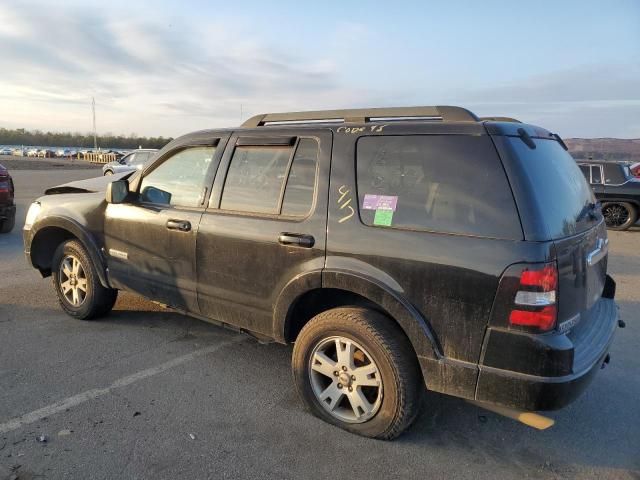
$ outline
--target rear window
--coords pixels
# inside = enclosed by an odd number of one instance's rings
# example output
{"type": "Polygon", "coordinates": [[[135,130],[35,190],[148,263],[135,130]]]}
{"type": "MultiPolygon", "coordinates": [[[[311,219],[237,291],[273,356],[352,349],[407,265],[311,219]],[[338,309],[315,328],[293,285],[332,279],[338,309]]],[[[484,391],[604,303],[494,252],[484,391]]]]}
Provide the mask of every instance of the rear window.
{"type": "MultiPolygon", "coordinates": [[[[506,137],[506,141],[520,160],[523,173],[527,179],[532,193],[541,213],[549,234],[552,239],[560,238],[585,231],[592,226],[593,222],[585,212],[589,205],[595,201],[592,191],[580,169],[569,153],[567,153],[556,140],[533,138],[536,148],[532,149],[525,144],[520,137],[506,137]]],[[[601,183],[600,168],[591,168],[592,183],[601,183]]]]}
{"type": "Polygon", "coordinates": [[[522,239],[522,232],[512,193],[500,160],[490,139],[485,136],[437,135],[417,136],[391,136],[361,137],[357,144],[357,182],[361,221],[367,225],[378,227],[396,228],[510,239],[522,239]]]}

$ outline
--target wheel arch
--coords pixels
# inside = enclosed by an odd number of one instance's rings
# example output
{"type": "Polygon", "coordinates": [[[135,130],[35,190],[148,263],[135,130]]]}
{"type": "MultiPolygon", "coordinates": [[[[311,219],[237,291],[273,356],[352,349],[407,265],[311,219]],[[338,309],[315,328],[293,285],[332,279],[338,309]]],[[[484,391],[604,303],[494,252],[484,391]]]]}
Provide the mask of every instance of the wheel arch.
{"type": "Polygon", "coordinates": [[[292,343],[307,322],[317,314],[332,308],[348,306],[361,306],[379,311],[398,325],[408,338],[417,356],[437,359],[442,357],[441,349],[430,325],[413,306],[390,288],[372,278],[367,278],[359,273],[323,270],[322,275],[322,284],[309,288],[300,288],[300,284],[316,283],[299,279],[297,285],[293,282],[288,285],[290,291],[295,290],[296,294],[281,295],[275,310],[274,336],[279,342],[292,343]]]}
{"type": "Polygon", "coordinates": [[[85,248],[95,266],[101,284],[106,288],[110,288],[107,279],[105,263],[94,237],[75,220],[62,217],[48,217],[39,222],[36,230],[32,235],[27,255],[28,255],[32,265],[40,271],[44,278],[51,275],[51,265],[54,253],[60,244],[69,240],[78,240],[85,248]]]}

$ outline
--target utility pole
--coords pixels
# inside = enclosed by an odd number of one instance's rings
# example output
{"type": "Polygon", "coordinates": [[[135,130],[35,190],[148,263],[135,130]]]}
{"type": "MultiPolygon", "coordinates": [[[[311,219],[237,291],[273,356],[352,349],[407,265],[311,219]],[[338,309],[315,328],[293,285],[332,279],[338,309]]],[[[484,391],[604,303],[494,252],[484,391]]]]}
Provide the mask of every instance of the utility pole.
{"type": "Polygon", "coordinates": [[[93,125],[94,146],[94,150],[97,150],[97,143],[96,124],[95,103],[95,99],[96,98],[92,97],[92,105],[93,125]]]}

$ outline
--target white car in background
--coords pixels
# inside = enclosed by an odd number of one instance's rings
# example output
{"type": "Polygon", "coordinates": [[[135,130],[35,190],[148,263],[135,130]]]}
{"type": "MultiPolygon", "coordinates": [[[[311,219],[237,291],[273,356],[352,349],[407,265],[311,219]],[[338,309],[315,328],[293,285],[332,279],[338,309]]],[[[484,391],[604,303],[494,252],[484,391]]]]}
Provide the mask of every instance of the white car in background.
{"type": "Polygon", "coordinates": [[[133,171],[139,169],[153,157],[157,151],[157,149],[138,149],[129,153],[117,161],[107,163],[103,167],[103,175],[112,175],[117,173],[121,173],[133,171]]]}

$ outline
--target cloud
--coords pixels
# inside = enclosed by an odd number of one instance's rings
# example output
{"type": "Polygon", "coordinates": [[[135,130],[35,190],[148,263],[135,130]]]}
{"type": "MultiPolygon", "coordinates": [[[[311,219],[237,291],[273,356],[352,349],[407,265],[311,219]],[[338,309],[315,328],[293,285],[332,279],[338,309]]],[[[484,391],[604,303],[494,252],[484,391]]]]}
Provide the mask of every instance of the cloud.
{"type": "Polygon", "coordinates": [[[468,90],[451,97],[453,102],[467,105],[479,115],[494,116],[510,116],[551,129],[567,137],[593,137],[616,136],[630,138],[640,138],[640,66],[620,65],[612,64],[579,66],[541,75],[536,75],[486,88],[468,90]]]}
{"type": "Polygon", "coordinates": [[[92,96],[96,97],[101,128],[116,131],[136,129],[139,133],[175,135],[189,129],[237,124],[241,104],[247,114],[261,111],[298,108],[310,98],[319,103],[347,102],[353,93],[337,84],[335,65],[328,59],[306,59],[274,49],[263,43],[249,40],[234,28],[215,27],[173,19],[170,24],[149,20],[124,20],[107,9],[61,7],[45,13],[39,5],[4,5],[0,11],[0,18],[11,19],[13,28],[0,30],[3,64],[12,66],[0,78],[0,107],[6,112],[10,123],[43,128],[83,128],[72,124],[85,115],[92,96]],[[55,125],[47,125],[55,117],[55,125]]]}
{"type": "Polygon", "coordinates": [[[221,17],[178,16],[158,10],[132,12],[114,4],[87,5],[83,2],[55,6],[11,0],[4,0],[0,7],[0,40],[3,68],[0,78],[0,105],[3,126],[82,131],[91,129],[91,96],[96,98],[99,131],[174,136],[196,129],[238,125],[241,107],[245,118],[253,114],[270,111],[404,105],[455,104],[466,106],[480,115],[514,116],[546,127],[566,136],[611,136],[640,137],[640,67],[636,65],[587,65],[568,67],[560,71],[518,78],[505,68],[504,79],[469,80],[461,85],[459,75],[448,78],[432,66],[417,66],[415,59],[394,55],[398,51],[361,49],[384,34],[364,24],[342,20],[326,28],[324,48],[316,50],[306,43],[274,45],[267,36],[256,33],[249,22],[221,17]]]}

